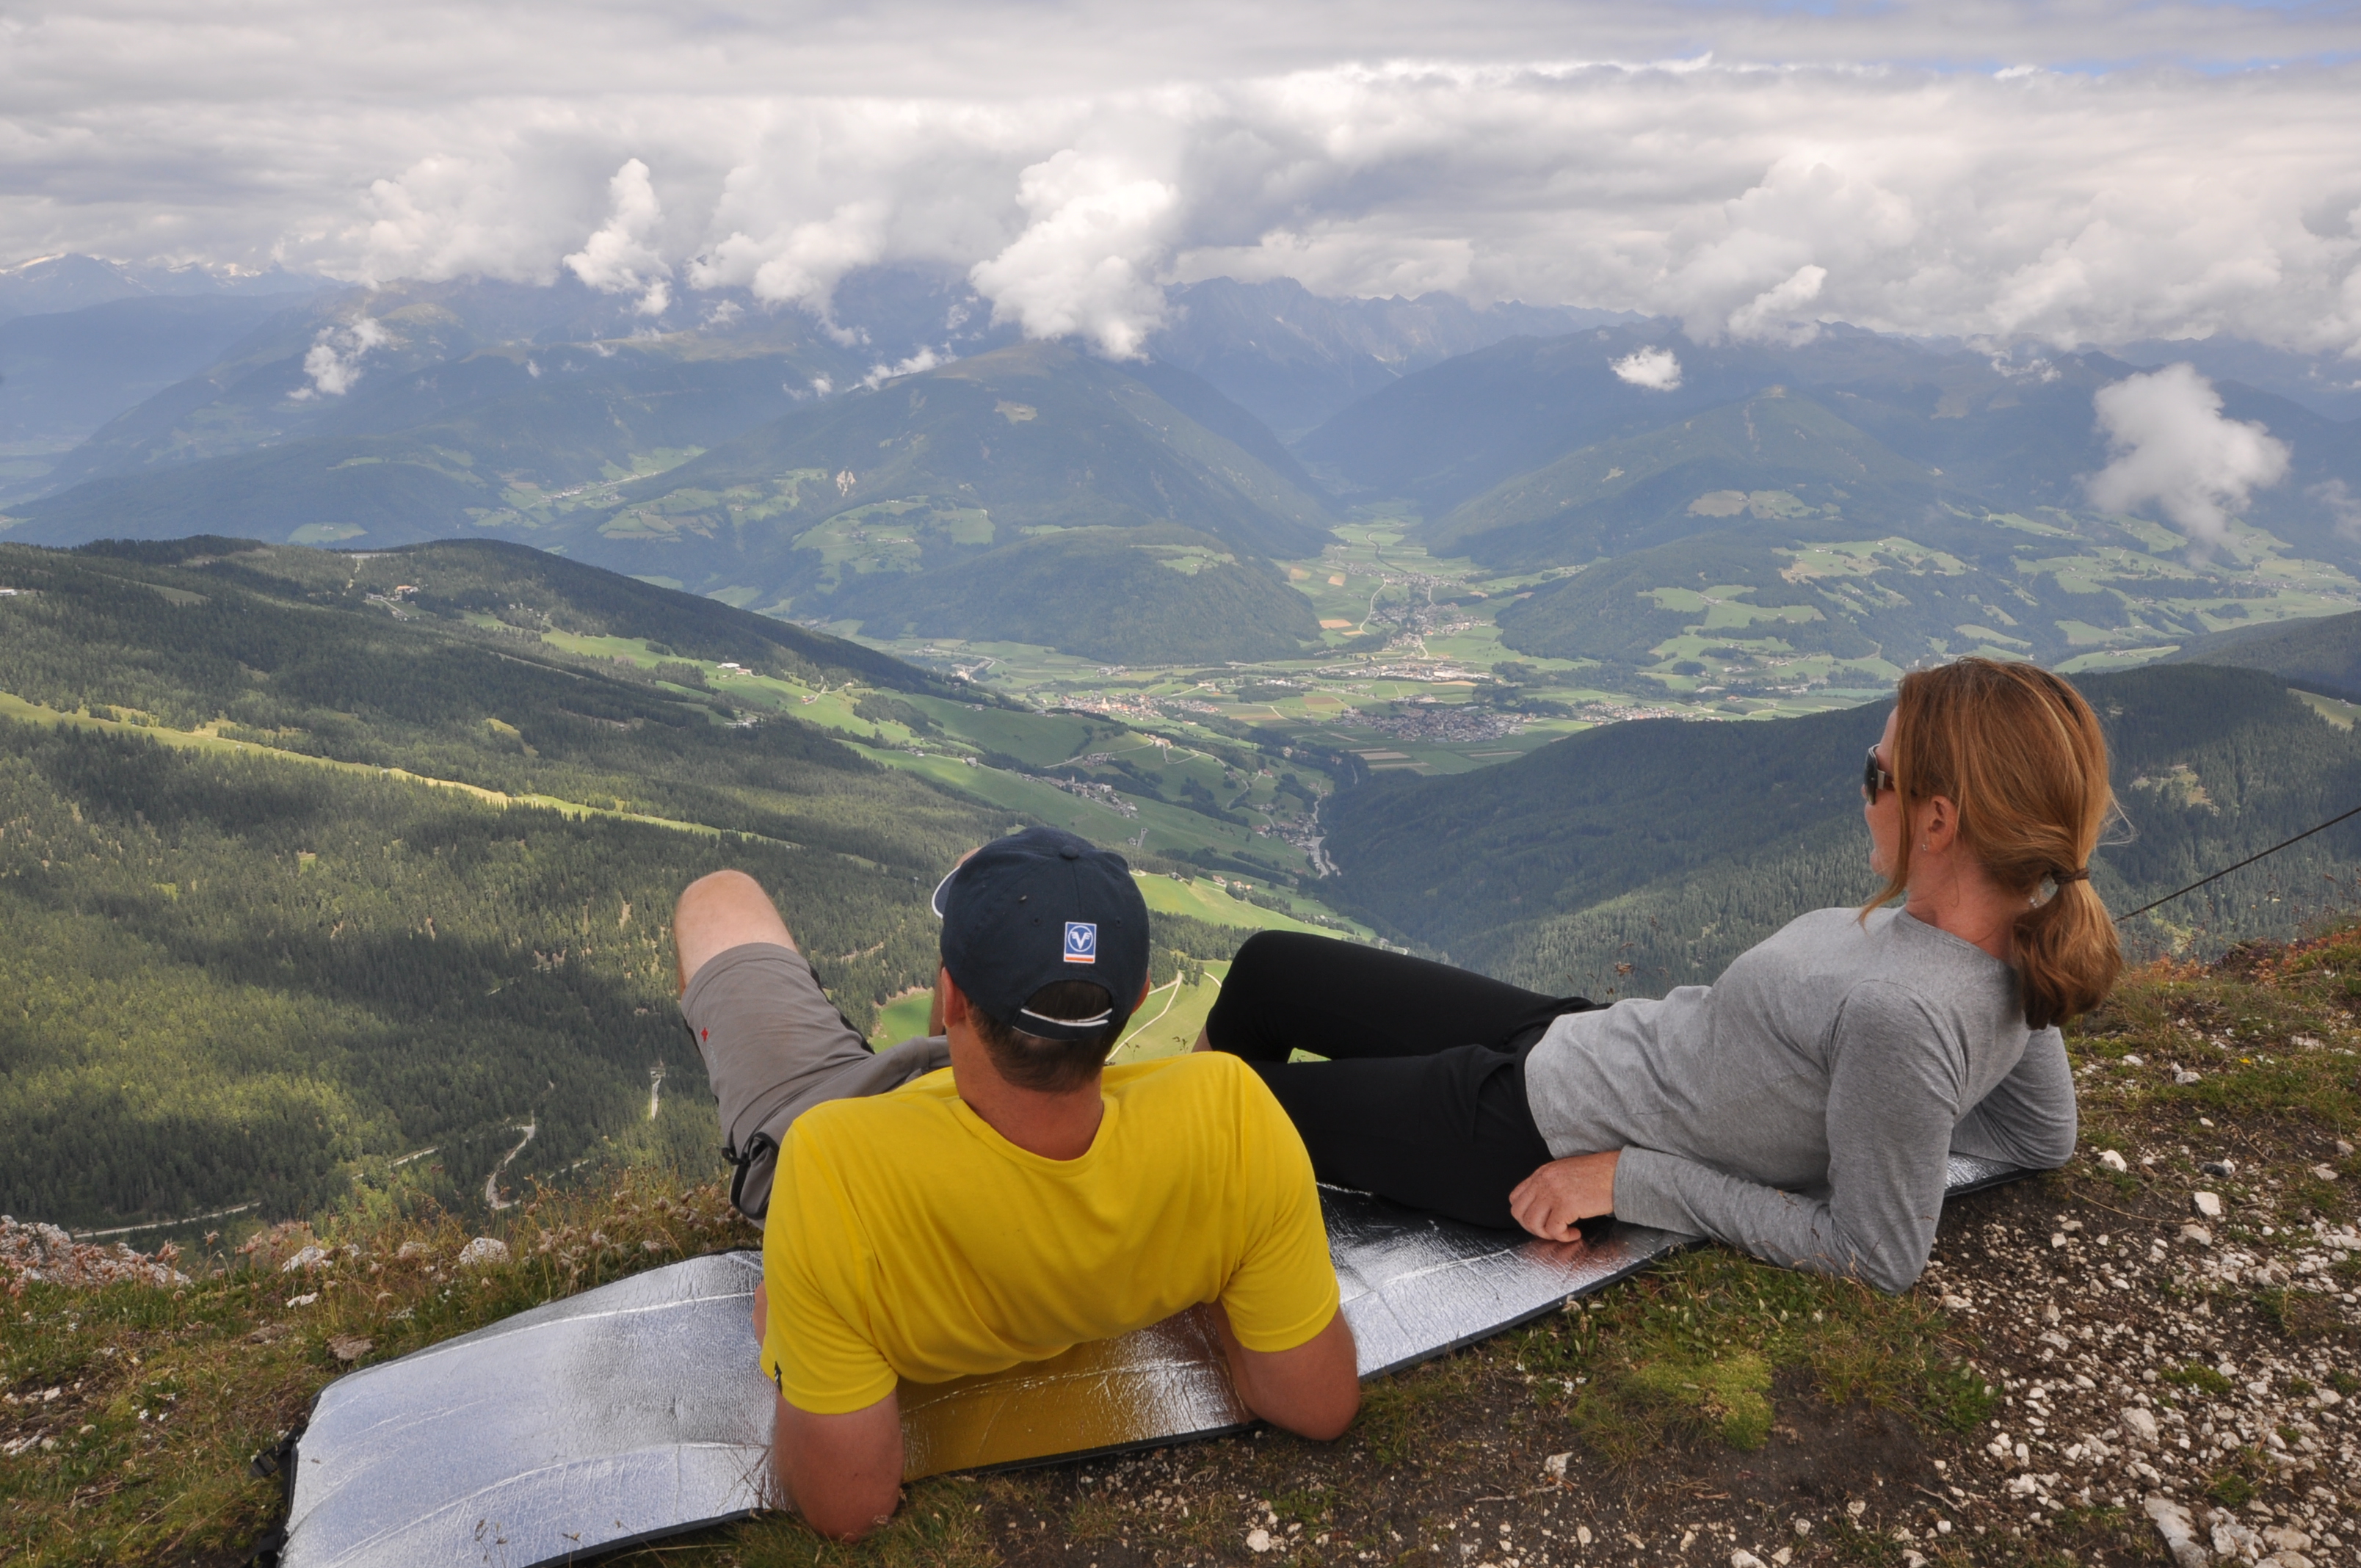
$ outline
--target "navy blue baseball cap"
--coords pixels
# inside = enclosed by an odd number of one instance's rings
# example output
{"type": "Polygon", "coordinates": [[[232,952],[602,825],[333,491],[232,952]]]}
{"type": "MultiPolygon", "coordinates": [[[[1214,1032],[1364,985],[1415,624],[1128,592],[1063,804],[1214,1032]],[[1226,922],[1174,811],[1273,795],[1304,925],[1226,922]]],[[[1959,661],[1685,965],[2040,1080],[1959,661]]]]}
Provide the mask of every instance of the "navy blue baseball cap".
{"type": "Polygon", "coordinates": [[[943,921],[941,959],[962,992],[994,1020],[1025,1034],[1049,1039],[1087,1039],[1128,1019],[1148,976],[1150,944],[1148,909],[1123,858],[1059,828],[1036,827],[999,839],[977,850],[943,880],[933,895],[933,910],[943,921]],[[1063,981],[1087,981],[1104,988],[1112,998],[1107,1012],[1085,1020],[1060,1019],[1031,1012],[1027,1004],[1045,987],[1063,981]]]}

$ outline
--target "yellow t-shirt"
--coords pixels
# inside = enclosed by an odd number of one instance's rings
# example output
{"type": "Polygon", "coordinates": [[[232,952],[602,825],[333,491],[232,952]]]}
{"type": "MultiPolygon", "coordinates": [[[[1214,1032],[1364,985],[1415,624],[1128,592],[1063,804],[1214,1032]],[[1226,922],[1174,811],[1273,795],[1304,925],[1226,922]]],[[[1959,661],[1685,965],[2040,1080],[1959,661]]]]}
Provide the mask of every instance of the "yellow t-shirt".
{"type": "Polygon", "coordinates": [[[1260,1352],[1295,1348],[1325,1328],[1340,1300],[1310,1162],[1298,1134],[1259,1078],[1236,1057],[1213,1053],[1105,1069],[1103,1121],[1089,1152],[1069,1162],[1042,1157],[1005,1141],[959,1098],[948,1069],[881,1095],[822,1103],[796,1119],[780,1149],[763,1241],[769,1315],[760,1364],[789,1403],[816,1414],[858,1410],[892,1393],[899,1377],[930,1383],[1049,1358],[1077,1343],[1141,1328],[1195,1304],[1220,1299],[1242,1345],[1260,1352]]]}

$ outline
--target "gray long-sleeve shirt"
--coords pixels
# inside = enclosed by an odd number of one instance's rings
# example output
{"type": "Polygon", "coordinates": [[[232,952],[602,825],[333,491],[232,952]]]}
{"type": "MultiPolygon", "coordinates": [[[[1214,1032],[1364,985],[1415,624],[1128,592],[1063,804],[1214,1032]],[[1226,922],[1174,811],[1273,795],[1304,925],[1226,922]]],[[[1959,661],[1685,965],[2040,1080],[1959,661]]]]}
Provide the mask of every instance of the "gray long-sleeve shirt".
{"type": "Polygon", "coordinates": [[[1527,1058],[1525,1085],[1537,1125],[1554,1157],[1620,1149],[1613,1203],[1619,1219],[1717,1239],[1782,1265],[1856,1277],[1890,1292],[1909,1288],[1930,1255],[1951,1151],[2039,1169],[2061,1166],[2073,1153],[2077,1125],[2071,1075],[2058,1030],[2028,1031],[2011,968],[1970,943],[1899,912],[1827,909],[1803,916],[1732,962],[1718,983],[1558,1018],[1527,1058]]]}

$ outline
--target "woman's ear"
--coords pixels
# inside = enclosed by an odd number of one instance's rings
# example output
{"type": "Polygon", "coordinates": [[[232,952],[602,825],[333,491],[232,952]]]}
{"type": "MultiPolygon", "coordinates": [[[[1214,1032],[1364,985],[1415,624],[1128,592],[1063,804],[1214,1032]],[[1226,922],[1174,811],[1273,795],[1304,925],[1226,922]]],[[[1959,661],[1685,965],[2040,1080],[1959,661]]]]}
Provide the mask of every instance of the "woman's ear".
{"type": "Polygon", "coordinates": [[[1920,803],[1916,812],[1915,834],[1923,852],[1941,853],[1952,847],[1957,836],[1959,814],[1956,806],[1948,797],[1938,795],[1920,803]]]}

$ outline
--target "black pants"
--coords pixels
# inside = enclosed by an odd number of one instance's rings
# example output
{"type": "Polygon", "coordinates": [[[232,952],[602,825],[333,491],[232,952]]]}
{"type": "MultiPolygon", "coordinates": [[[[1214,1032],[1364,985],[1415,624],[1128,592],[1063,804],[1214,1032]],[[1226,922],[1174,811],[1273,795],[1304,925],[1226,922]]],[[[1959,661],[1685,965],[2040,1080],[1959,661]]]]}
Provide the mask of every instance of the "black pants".
{"type": "Polygon", "coordinates": [[[1582,998],[1554,999],[1444,965],[1307,934],[1264,932],[1249,939],[1237,954],[1205,1025],[1210,1045],[1251,1062],[1287,1111],[1309,1148],[1318,1179],[1486,1226],[1514,1229],[1508,1193],[1551,1156],[1534,1124],[1524,1089],[1523,1058],[1554,1017],[1596,1005],[1582,998]],[[1289,1063],[1297,1048],[1331,1059],[1315,1063],[1289,1063]]]}

